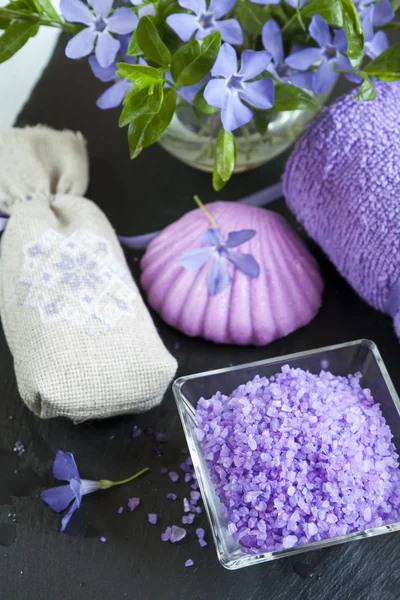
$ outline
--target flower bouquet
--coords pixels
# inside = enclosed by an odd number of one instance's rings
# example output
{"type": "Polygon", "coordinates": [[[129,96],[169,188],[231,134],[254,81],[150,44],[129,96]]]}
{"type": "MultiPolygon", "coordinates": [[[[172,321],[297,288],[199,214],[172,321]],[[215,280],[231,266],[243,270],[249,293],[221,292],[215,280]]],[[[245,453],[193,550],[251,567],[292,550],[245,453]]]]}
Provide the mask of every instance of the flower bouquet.
{"type": "Polygon", "coordinates": [[[260,164],[288,147],[319,108],[340,74],[359,86],[354,100],[373,100],[376,94],[373,81],[400,79],[400,44],[389,46],[386,29],[399,27],[395,17],[400,8],[400,0],[154,0],[89,0],[61,0],[61,16],[54,8],[50,0],[13,0],[0,11],[0,62],[7,60],[44,26],[60,27],[71,35],[64,52],[71,59],[89,58],[89,64],[95,76],[110,85],[96,102],[104,110],[122,105],[119,126],[127,126],[131,158],[137,157],[144,148],[159,140],[172,154],[205,170],[213,170],[213,187],[219,191],[235,172],[260,164]]]}

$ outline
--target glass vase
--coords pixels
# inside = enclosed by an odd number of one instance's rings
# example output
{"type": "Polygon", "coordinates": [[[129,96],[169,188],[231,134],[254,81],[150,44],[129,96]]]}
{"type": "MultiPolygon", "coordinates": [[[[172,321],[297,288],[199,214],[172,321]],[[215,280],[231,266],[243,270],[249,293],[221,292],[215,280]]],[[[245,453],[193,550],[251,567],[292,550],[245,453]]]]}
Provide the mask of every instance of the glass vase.
{"type": "MultiPolygon", "coordinates": [[[[318,112],[317,110],[292,110],[294,111],[272,112],[258,111],[251,122],[234,132],[237,145],[237,162],[235,172],[238,173],[253,169],[269,161],[289,148],[301,134],[318,112]]],[[[221,127],[220,113],[206,115],[201,113],[188,103],[181,101],[178,105],[172,121],[168,128],[159,141],[162,147],[171,154],[183,162],[193,167],[206,172],[213,172],[216,139],[221,127]]],[[[328,93],[318,99],[322,107],[328,97],[328,93]]]]}

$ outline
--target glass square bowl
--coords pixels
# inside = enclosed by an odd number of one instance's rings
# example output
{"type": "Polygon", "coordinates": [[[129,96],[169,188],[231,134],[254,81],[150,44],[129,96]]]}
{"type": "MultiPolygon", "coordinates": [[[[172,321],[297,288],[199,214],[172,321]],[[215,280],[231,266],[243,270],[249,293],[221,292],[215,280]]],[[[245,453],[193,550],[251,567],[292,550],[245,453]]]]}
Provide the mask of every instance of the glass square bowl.
{"type": "Polygon", "coordinates": [[[222,512],[219,500],[215,492],[201,446],[195,434],[196,423],[195,410],[198,401],[201,397],[209,398],[218,391],[228,396],[238,386],[251,380],[257,375],[269,377],[277,373],[284,364],[319,374],[321,369],[329,370],[335,375],[345,376],[357,372],[362,374],[361,385],[371,389],[375,402],[380,404],[383,415],[390,427],[393,435],[393,441],[399,453],[400,447],[400,401],[376,345],[371,341],[365,339],[337,345],[293,354],[223,369],[206,372],[179,378],[173,383],[173,390],[211,528],[219,560],[225,568],[232,570],[313,550],[390,532],[400,530],[400,522],[294,547],[289,549],[251,555],[244,552],[228,531],[228,524],[222,512]]]}

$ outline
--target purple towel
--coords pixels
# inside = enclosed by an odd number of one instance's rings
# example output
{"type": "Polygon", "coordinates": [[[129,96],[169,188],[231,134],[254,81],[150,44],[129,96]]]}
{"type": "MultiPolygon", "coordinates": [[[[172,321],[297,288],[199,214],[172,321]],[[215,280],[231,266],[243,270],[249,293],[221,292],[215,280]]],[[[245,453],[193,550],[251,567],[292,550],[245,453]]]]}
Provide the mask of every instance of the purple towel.
{"type": "Polygon", "coordinates": [[[376,85],[377,97],[374,101],[358,102],[353,100],[353,94],[342,97],[335,104],[324,110],[297,145],[287,165],[284,180],[284,191],[288,205],[311,236],[319,244],[341,273],[364,299],[376,308],[394,316],[396,332],[400,335],[400,82],[380,82],[376,85]]]}

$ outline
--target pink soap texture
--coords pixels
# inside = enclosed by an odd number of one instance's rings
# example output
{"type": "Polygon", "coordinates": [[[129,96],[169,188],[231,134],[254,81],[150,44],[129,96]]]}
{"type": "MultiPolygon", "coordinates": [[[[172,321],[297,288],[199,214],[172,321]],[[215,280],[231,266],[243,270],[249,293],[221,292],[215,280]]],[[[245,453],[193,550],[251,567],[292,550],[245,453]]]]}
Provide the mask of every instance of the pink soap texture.
{"type": "Polygon", "coordinates": [[[316,262],[300,239],[283,217],[271,211],[234,202],[216,202],[207,205],[225,240],[229,232],[250,229],[256,230],[256,236],[234,249],[246,254],[251,254],[260,266],[260,275],[253,279],[227,263],[232,279],[230,285],[215,295],[210,294],[207,287],[207,276],[211,264],[206,264],[196,271],[189,271],[181,266],[180,260],[188,251],[198,248],[205,232],[210,226],[210,221],[201,209],[191,211],[169,226],[149,244],[141,263],[142,271],[141,284],[147,293],[149,303],[161,316],[165,322],[189,336],[199,336],[217,343],[225,343],[249,345],[264,345],[305,325],[314,317],[320,306],[323,285],[316,262]]]}
{"type": "Polygon", "coordinates": [[[197,434],[231,534],[245,552],[254,554],[292,548],[296,546],[389,524],[400,520],[400,477],[399,460],[390,429],[369,390],[360,386],[360,375],[336,376],[324,371],[317,375],[285,365],[281,372],[269,378],[256,376],[252,381],[240,386],[228,397],[218,392],[210,399],[200,399],[196,408],[197,434]]]}

